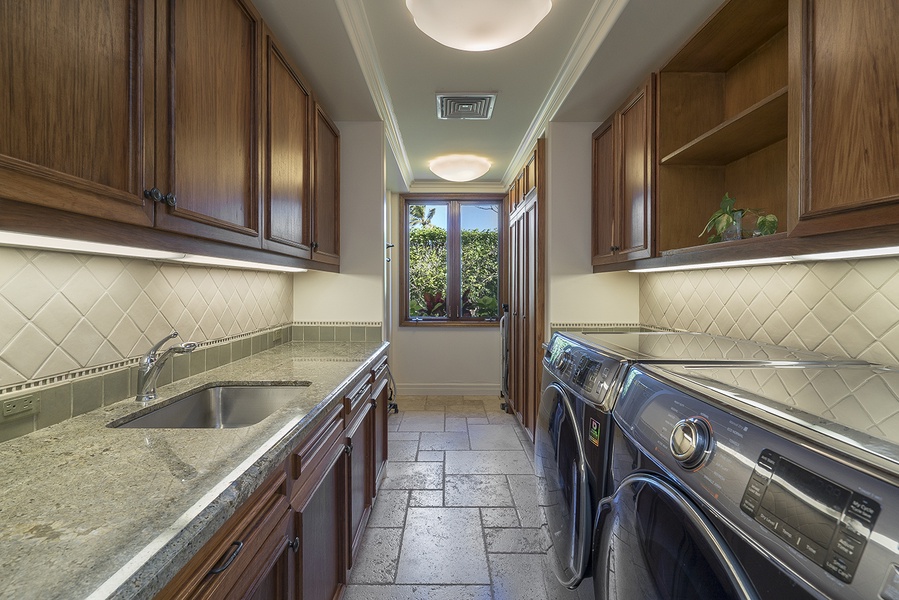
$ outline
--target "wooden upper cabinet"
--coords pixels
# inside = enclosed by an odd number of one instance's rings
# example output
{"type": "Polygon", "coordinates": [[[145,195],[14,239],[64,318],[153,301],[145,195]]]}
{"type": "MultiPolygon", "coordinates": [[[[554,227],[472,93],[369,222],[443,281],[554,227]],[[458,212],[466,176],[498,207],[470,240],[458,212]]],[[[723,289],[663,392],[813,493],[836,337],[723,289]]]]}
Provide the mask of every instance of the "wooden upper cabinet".
{"type": "Polygon", "coordinates": [[[616,209],[615,192],[616,188],[613,125],[614,119],[609,119],[593,133],[592,165],[592,235],[593,247],[592,252],[594,265],[614,262],[616,236],[616,209]]]}
{"type": "Polygon", "coordinates": [[[652,76],[634,92],[606,123],[593,133],[593,265],[650,257],[652,251],[652,233],[654,162],[654,77],[652,76]]]}
{"type": "Polygon", "coordinates": [[[254,7],[245,0],[193,0],[189,2],[157,0],[157,99],[156,186],[164,195],[173,194],[177,202],[174,206],[157,206],[156,227],[234,244],[259,247],[260,198],[259,187],[259,154],[262,21],[254,7]]]}
{"type": "Polygon", "coordinates": [[[790,151],[792,172],[798,173],[799,219],[793,230],[793,234],[804,235],[899,223],[899,62],[899,45],[896,41],[895,27],[899,20],[899,4],[893,0],[867,0],[863,2],[848,2],[837,0],[791,0],[791,47],[798,49],[790,71],[791,120],[802,129],[790,151]]]}
{"type": "Polygon", "coordinates": [[[311,223],[310,178],[311,114],[314,105],[310,89],[300,76],[299,72],[285,55],[271,33],[267,31],[265,41],[265,132],[263,177],[264,223],[263,247],[304,258],[311,257],[311,223]]]}
{"type": "Polygon", "coordinates": [[[153,177],[144,142],[152,138],[153,76],[152,57],[148,55],[153,28],[152,5],[136,0],[49,0],[42,2],[2,2],[0,10],[0,197],[138,225],[152,225],[154,205],[144,201],[143,188],[153,177]]]}
{"type": "Polygon", "coordinates": [[[315,150],[314,157],[312,236],[312,256],[313,260],[329,264],[339,264],[339,130],[317,102],[315,106],[314,129],[315,150]]]}
{"type": "Polygon", "coordinates": [[[619,112],[618,116],[620,136],[620,164],[618,168],[620,185],[619,198],[619,241],[616,252],[630,259],[645,258],[651,255],[652,189],[654,155],[653,150],[654,132],[653,125],[653,78],[651,78],[631,96],[619,112]]]}

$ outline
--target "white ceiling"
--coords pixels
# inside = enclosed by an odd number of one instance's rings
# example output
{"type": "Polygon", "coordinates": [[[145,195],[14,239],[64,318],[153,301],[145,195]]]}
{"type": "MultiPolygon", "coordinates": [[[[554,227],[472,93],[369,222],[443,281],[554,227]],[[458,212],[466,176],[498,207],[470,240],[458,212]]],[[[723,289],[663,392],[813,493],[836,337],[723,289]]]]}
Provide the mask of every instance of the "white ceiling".
{"type": "Polygon", "coordinates": [[[263,16],[290,53],[334,121],[384,121],[389,147],[388,186],[395,191],[450,189],[504,190],[550,120],[595,123],[606,118],[648,73],[661,67],[723,0],[554,0],[551,12],[528,37],[510,46],[487,52],[468,52],[447,48],[417,30],[403,0],[253,0],[263,16]],[[437,92],[497,92],[493,118],[488,121],[449,121],[436,118],[437,92]],[[494,163],[487,175],[469,184],[449,184],[428,171],[428,160],[448,153],[471,153],[485,156],[494,163]]]}

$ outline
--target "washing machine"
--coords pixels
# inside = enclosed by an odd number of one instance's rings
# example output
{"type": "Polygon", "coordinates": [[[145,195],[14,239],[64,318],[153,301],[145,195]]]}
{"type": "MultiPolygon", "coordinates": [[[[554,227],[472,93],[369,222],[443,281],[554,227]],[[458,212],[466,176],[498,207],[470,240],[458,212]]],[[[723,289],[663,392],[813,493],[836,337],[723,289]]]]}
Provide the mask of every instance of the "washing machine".
{"type": "MultiPolygon", "coordinates": [[[[635,364],[662,364],[677,365],[700,361],[704,363],[778,365],[814,364],[838,364],[839,360],[825,355],[707,334],[663,331],[606,331],[602,332],[556,332],[546,346],[541,401],[538,409],[535,440],[535,462],[539,503],[544,513],[551,541],[548,559],[561,585],[574,589],[590,574],[594,524],[600,500],[613,491],[610,475],[611,412],[629,367],[635,364]]],[[[844,361],[855,364],[863,361],[844,361]]]]}
{"type": "Polygon", "coordinates": [[[628,371],[613,409],[609,466],[611,491],[600,503],[593,533],[593,584],[597,600],[762,598],[770,600],[820,598],[893,600],[899,593],[899,371],[862,365],[633,365],[628,371]]]}

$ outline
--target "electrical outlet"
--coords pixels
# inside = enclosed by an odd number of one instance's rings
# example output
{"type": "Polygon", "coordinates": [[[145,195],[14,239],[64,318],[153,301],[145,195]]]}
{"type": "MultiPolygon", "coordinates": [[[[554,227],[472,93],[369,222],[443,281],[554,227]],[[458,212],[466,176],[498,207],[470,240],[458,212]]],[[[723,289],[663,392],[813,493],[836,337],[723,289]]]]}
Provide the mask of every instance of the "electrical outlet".
{"type": "Polygon", "coordinates": [[[39,402],[37,398],[32,394],[27,396],[21,396],[13,399],[7,400],[2,403],[2,413],[3,417],[8,417],[16,415],[21,416],[38,412],[39,402]]]}
{"type": "Polygon", "coordinates": [[[280,343],[282,340],[282,331],[280,330],[276,330],[278,331],[273,332],[272,342],[275,343],[280,343]]]}

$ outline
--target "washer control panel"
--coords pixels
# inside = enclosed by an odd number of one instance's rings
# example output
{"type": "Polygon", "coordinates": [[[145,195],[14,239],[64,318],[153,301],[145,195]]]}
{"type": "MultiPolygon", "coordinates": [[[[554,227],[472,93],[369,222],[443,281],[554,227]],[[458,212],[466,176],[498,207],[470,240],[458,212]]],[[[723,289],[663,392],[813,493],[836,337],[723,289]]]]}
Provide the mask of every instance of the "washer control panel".
{"type": "Polygon", "coordinates": [[[741,509],[813,562],[846,583],[852,582],[867,542],[881,509],[880,504],[871,498],[848,489],[821,476],[766,448],[761,453],[743,495],[741,509]]]}
{"type": "Polygon", "coordinates": [[[616,395],[618,380],[626,366],[618,360],[601,354],[593,349],[585,347],[577,342],[557,333],[547,345],[544,357],[544,366],[556,377],[569,387],[578,395],[604,410],[609,411],[616,395]]]}

